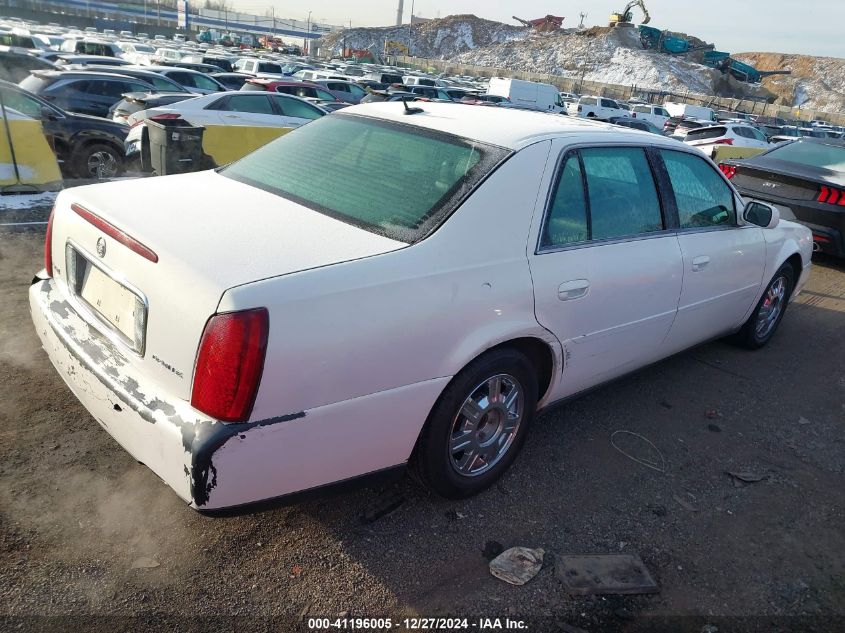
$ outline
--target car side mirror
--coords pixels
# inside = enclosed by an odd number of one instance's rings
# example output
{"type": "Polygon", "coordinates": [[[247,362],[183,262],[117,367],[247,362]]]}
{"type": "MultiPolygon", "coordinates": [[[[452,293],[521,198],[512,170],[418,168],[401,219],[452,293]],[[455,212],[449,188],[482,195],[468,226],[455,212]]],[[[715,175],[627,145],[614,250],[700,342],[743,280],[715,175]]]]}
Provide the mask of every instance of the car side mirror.
{"type": "Polygon", "coordinates": [[[743,211],[743,217],[746,222],[764,228],[771,229],[778,226],[780,218],[778,209],[773,206],[756,201],[748,202],[743,211]]]}
{"type": "Polygon", "coordinates": [[[40,110],[40,114],[42,119],[51,121],[57,119],[55,112],[50,108],[43,105],[40,110]]]}

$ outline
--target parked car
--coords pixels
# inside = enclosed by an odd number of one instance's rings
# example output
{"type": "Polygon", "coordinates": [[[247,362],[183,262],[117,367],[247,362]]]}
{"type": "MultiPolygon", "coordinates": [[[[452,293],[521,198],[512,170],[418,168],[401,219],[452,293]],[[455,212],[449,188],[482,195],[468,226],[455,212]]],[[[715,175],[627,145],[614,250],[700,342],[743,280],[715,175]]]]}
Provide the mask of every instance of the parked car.
{"type": "Polygon", "coordinates": [[[631,107],[631,118],[646,120],[662,130],[666,122],[670,117],[669,113],[663,106],[646,104],[633,104],[631,107]]]}
{"type": "Polygon", "coordinates": [[[51,53],[42,55],[42,58],[47,59],[61,66],[74,66],[93,65],[116,66],[133,65],[129,61],[121,58],[96,55],[86,55],[67,53],[51,53]]]}
{"type": "MultiPolygon", "coordinates": [[[[196,97],[195,94],[185,91],[176,92],[140,92],[126,93],[123,98],[112,106],[109,117],[114,121],[125,124],[129,124],[129,117],[137,112],[149,109],[168,105],[196,97]]],[[[126,151],[128,158],[130,152],[126,151]]],[[[132,121],[137,122],[137,118],[132,121]]]]}
{"type": "Polygon", "coordinates": [[[134,64],[144,64],[148,65],[152,63],[152,59],[155,54],[155,48],[148,44],[134,41],[121,41],[116,44],[123,50],[122,58],[134,64]]]}
{"type": "Polygon", "coordinates": [[[235,72],[225,72],[221,73],[212,73],[210,76],[223,85],[227,90],[240,90],[246,80],[253,78],[253,75],[235,72]]]}
{"type": "Polygon", "coordinates": [[[88,66],[80,69],[81,71],[102,73],[106,72],[134,78],[145,82],[151,85],[154,89],[158,91],[187,93],[189,95],[194,95],[189,90],[166,76],[151,70],[149,66],[142,67],[124,66],[109,68],[105,68],[101,66],[88,66]]]}
{"type": "Polygon", "coordinates": [[[680,117],[671,117],[664,125],[664,134],[668,135],[679,140],[683,140],[690,131],[705,127],[709,127],[713,125],[713,121],[699,119],[680,117]]]}
{"type": "Polygon", "coordinates": [[[449,498],[465,498],[493,484],[514,462],[538,410],[704,341],[728,335],[752,350],[772,340],[787,306],[808,280],[812,244],[808,228],[779,219],[775,207],[743,200],[713,163],[692,148],[650,134],[582,125],[534,112],[422,102],[409,116],[403,104],[389,102],[349,108],[303,126],[220,170],[64,190],[58,196],[47,233],[44,268],[28,291],[36,333],[61,376],[104,429],[194,508],[209,513],[244,510],[302,491],[409,468],[435,492],[449,498]]]}
{"type": "Polygon", "coordinates": [[[409,85],[400,91],[413,94],[417,96],[432,100],[436,100],[451,101],[451,98],[444,88],[434,87],[426,85],[409,85]]]}
{"type": "Polygon", "coordinates": [[[107,118],[112,105],[120,101],[126,92],[153,91],[153,86],[147,82],[129,77],[105,72],[101,73],[85,70],[77,71],[36,71],[18,84],[23,88],[54,104],[63,110],[107,118]]]}
{"type": "Polygon", "coordinates": [[[40,70],[51,70],[56,69],[56,65],[48,61],[30,53],[20,50],[7,47],[0,47],[0,79],[12,82],[17,83],[29,76],[33,71],[40,70]]]}
{"type": "Polygon", "coordinates": [[[719,145],[729,145],[735,147],[766,149],[769,147],[769,142],[765,135],[753,126],[742,124],[727,124],[723,125],[702,127],[689,131],[683,139],[686,144],[696,147],[707,154],[712,156],[719,145]]]}
{"type": "Polygon", "coordinates": [[[570,116],[575,116],[587,118],[595,118],[601,120],[606,120],[612,117],[624,116],[628,116],[629,112],[619,107],[614,100],[603,97],[593,96],[583,96],[575,103],[569,103],[566,108],[567,112],[570,116]]]}
{"type": "Polygon", "coordinates": [[[151,58],[151,62],[156,64],[167,61],[167,62],[180,61],[183,56],[182,52],[176,49],[160,47],[156,49],[154,54],[151,58]]]}
{"type": "Polygon", "coordinates": [[[242,57],[236,61],[231,70],[258,76],[277,78],[282,78],[285,74],[280,63],[260,59],[242,57]]]}
{"type": "Polygon", "coordinates": [[[358,104],[367,94],[365,89],[355,82],[351,81],[327,80],[317,80],[312,83],[322,86],[333,94],[336,100],[351,104],[358,104]]]}
{"type": "Polygon", "coordinates": [[[321,86],[307,82],[295,81],[286,79],[282,80],[277,80],[266,78],[255,78],[246,81],[241,88],[241,91],[266,91],[291,95],[304,99],[316,104],[335,103],[339,100],[330,92],[321,86]]]}
{"type": "Polygon", "coordinates": [[[810,228],[817,248],[821,251],[841,258],[845,257],[845,141],[804,137],[778,145],[766,152],[751,158],[725,161],[718,166],[732,181],[742,195],[762,200],[777,207],[782,217],[801,223],[810,228]]]}
{"type": "Polygon", "coordinates": [[[607,121],[612,124],[635,129],[660,135],[663,135],[662,129],[659,128],[649,121],[644,119],[640,119],[631,117],[612,117],[607,121]]]}
{"type": "Polygon", "coordinates": [[[70,38],[64,41],[60,48],[62,52],[86,55],[102,56],[118,58],[122,58],[123,52],[120,46],[116,43],[103,40],[87,38],[75,39],[70,38]]]}
{"type": "MultiPolygon", "coordinates": [[[[192,54],[184,57],[180,62],[189,63],[199,63],[217,67],[221,69],[222,72],[230,73],[235,72],[234,69],[233,64],[230,58],[218,55],[202,54],[192,54]]],[[[216,73],[220,71],[212,71],[216,73]]]]}
{"type": "Polygon", "coordinates": [[[44,134],[54,151],[64,177],[91,178],[102,177],[106,178],[118,175],[123,170],[124,156],[123,147],[128,128],[124,125],[101,118],[69,112],[10,82],[0,80],[0,95],[5,106],[41,121],[44,134]]]}
{"type": "Polygon", "coordinates": [[[189,91],[200,95],[226,91],[227,87],[212,77],[204,73],[189,69],[170,66],[156,66],[147,67],[148,69],[166,77],[180,85],[189,91]]]}
{"type": "Polygon", "coordinates": [[[216,73],[224,72],[225,68],[218,66],[209,64],[194,62],[187,62],[183,60],[177,61],[168,61],[166,60],[159,63],[162,65],[169,66],[191,70],[208,75],[216,73]]]}

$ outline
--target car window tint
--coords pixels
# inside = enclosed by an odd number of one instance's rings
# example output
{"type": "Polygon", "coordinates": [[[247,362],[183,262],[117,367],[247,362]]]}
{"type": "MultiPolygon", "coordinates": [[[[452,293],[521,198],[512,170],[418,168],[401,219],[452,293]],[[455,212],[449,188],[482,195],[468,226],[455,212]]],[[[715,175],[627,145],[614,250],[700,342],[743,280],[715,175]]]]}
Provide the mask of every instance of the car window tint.
{"type": "Polygon", "coordinates": [[[588,148],[581,151],[587,183],[592,230],[590,239],[604,239],[659,231],[664,228],[655,182],[644,150],[640,148],[588,148]]]}
{"type": "Polygon", "coordinates": [[[220,89],[217,83],[213,80],[201,74],[194,74],[193,77],[194,85],[198,88],[206,90],[216,91],[220,89]]]}
{"type": "Polygon", "coordinates": [[[42,119],[41,104],[37,101],[21,93],[14,90],[10,90],[3,88],[0,92],[2,96],[4,106],[10,108],[30,117],[38,119],[42,119]]]}
{"type": "Polygon", "coordinates": [[[334,95],[329,92],[319,89],[315,89],[315,93],[318,98],[322,100],[331,101],[335,101],[337,100],[334,95]]]}
{"type": "Polygon", "coordinates": [[[221,171],[224,175],[262,188],[324,213],[394,239],[411,242],[421,238],[441,221],[467,193],[507,155],[506,150],[432,131],[419,132],[412,126],[360,117],[338,115],[323,117],[275,140],[221,171]]]}
{"type": "Polygon", "coordinates": [[[587,220],[587,211],[581,166],[577,154],[571,154],[566,160],[555,187],[550,208],[547,216],[547,220],[542,233],[541,248],[560,246],[585,241],[589,238],[587,220]]]}
{"type": "Polygon", "coordinates": [[[716,171],[705,159],[686,153],[667,150],[660,150],[675,197],[681,228],[696,228],[725,225],[735,224],[735,209],[733,192],[716,171]]]}
{"type": "Polygon", "coordinates": [[[272,115],[275,114],[269,101],[264,95],[233,95],[227,100],[225,105],[222,109],[228,111],[241,112],[272,115]]]}
{"type": "Polygon", "coordinates": [[[281,109],[285,116],[295,117],[312,120],[322,117],[324,112],[311,104],[297,99],[278,97],[276,103],[281,109]]]}

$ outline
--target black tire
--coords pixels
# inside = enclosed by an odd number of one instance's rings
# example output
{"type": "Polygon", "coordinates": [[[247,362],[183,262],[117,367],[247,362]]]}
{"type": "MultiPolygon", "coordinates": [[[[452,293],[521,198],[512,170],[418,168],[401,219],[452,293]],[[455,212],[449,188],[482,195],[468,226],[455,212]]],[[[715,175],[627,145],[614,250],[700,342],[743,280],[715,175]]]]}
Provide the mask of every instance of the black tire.
{"type": "Polygon", "coordinates": [[[535,370],[528,358],[514,349],[502,348],[487,353],[476,359],[455,376],[443,392],[429,415],[409,463],[411,474],[425,486],[440,496],[452,499],[464,498],[477,494],[491,485],[510,467],[523,445],[536,410],[538,395],[538,384],[535,370]],[[477,446],[478,456],[474,457],[460,450],[451,448],[456,425],[473,426],[472,420],[460,412],[468,399],[474,395],[491,392],[490,383],[500,376],[501,388],[487,412],[478,419],[477,428],[460,437],[472,437],[471,442],[491,441],[488,447],[477,446]],[[506,394],[511,394],[514,387],[520,389],[516,399],[521,401],[521,416],[516,417],[508,415],[506,394]],[[461,474],[456,461],[471,461],[478,465],[478,472],[461,474]],[[505,429],[513,423],[518,418],[515,429],[510,433],[505,429]]]}
{"type": "Polygon", "coordinates": [[[768,343],[774,335],[786,311],[794,286],[796,273],[791,264],[786,263],[775,273],[754,310],[737,334],[732,337],[731,341],[740,346],[753,350],[759,349],[768,343]],[[774,319],[768,319],[766,324],[762,331],[760,325],[765,318],[763,311],[767,309],[767,301],[772,301],[772,296],[781,295],[778,301],[779,309],[774,319]],[[782,289],[782,293],[773,289],[777,287],[782,289]]]}
{"type": "Polygon", "coordinates": [[[75,152],[73,171],[77,178],[88,179],[111,178],[122,174],[124,166],[124,153],[110,144],[94,142],[86,145],[75,152]],[[97,163],[103,166],[98,170],[97,163]]]}

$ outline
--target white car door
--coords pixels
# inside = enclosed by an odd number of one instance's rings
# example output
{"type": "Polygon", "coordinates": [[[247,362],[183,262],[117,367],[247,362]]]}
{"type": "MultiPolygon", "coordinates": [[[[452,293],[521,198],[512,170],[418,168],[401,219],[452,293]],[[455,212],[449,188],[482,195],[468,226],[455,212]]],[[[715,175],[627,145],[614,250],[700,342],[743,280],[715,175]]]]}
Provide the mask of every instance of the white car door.
{"type": "Polygon", "coordinates": [[[538,322],[557,336],[564,348],[565,364],[560,390],[552,399],[566,397],[663,357],[662,345],[675,317],[682,284],[682,259],[677,237],[667,226],[649,155],[640,147],[606,145],[565,150],[565,141],[557,141],[551,156],[548,198],[540,200],[528,252],[535,297],[535,310],[538,322]]]}
{"type": "Polygon", "coordinates": [[[279,116],[276,112],[267,93],[236,92],[225,96],[217,102],[216,109],[223,124],[277,127],[285,124],[284,117],[279,116]]]}
{"type": "Polygon", "coordinates": [[[684,277],[678,312],[667,341],[668,351],[673,352],[728,333],[743,323],[758,296],[765,266],[765,243],[761,228],[750,225],[739,225],[737,219],[741,211],[741,201],[718,170],[706,159],[688,152],[661,149],[658,153],[662,160],[670,187],[671,203],[677,213],[678,240],[683,257],[684,277]]]}

